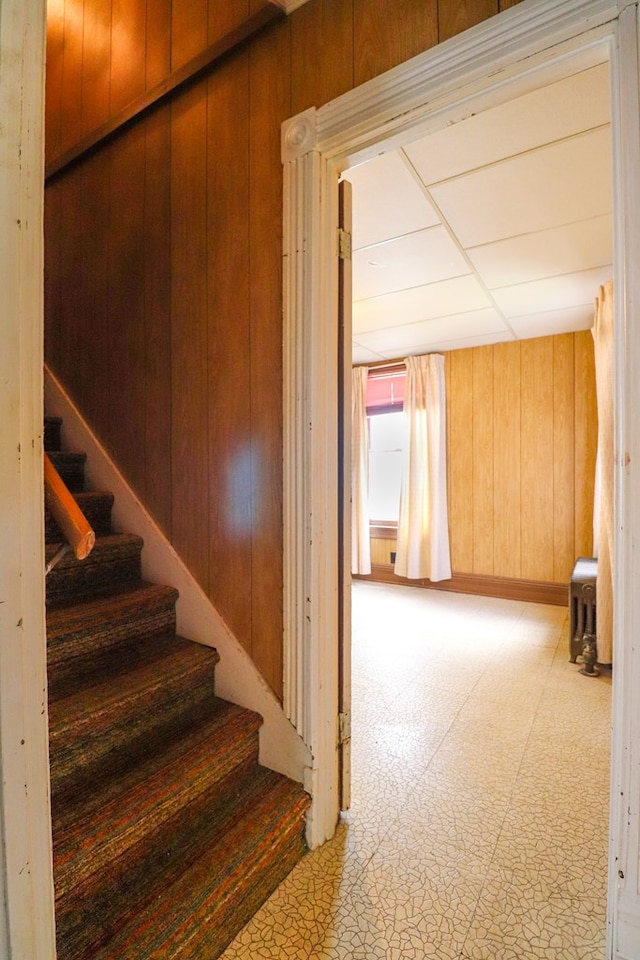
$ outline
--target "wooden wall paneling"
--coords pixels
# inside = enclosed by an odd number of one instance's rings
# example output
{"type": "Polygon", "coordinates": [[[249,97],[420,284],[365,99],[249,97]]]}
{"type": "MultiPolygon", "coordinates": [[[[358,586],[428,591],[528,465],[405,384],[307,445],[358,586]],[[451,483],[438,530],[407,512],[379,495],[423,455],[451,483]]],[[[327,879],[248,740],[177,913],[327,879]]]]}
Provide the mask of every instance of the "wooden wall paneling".
{"type": "Polygon", "coordinates": [[[45,162],[47,163],[60,152],[61,134],[61,105],[63,74],[64,28],[65,0],[49,0],[47,10],[46,64],[45,111],[45,162]]]}
{"type": "Polygon", "coordinates": [[[171,5],[164,0],[147,0],[146,47],[145,53],[146,75],[146,89],[150,89],[167,77],[171,70],[171,5]]]}
{"type": "Polygon", "coordinates": [[[111,18],[112,0],[92,0],[85,8],[83,36],[82,116],[82,136],[86,135],[109,118],[111,86],[111,18]]]}
{"type": "Polygon", "coordinates": [[[520,544],[521,535],[520,462],[521,419],[520,412],[521,384],[521,351],[519,342],[508,342],[495,345],[493,349],[494,379],[493,427],[494,525],[494,575],[504,577],[519,577],[521,567],[520,544]]]}
{"type": "Polygon", "coordinates": [[[82,79],[83,57],[83,17],[78,16],[78,5],[71,0],[66,0],[65,6],[64,35],[62,57],[62,85],[60,105],[60,138],[59,147],[61,152],[71,147],[82,136],[82,79]]]}
{"type": "Polygon", "coordinates": [[[172,407],[172,525],[174,546],[203,588],[208,591],[208,527],[209,505],[208,478],[208,424],[207,299],[207,89],[205,81],[180,95],[172,104],[171,180],[171,270],[172,280],[171,303],[172,407]]]}
{"type": "Polygon", "coordinates": [[[208,0],[208,43],[212,43],[228,32],[239,26],[251,13],[249,0],[234,0],[233,4],[227,0],[208,0]]]}
{"type": "Polygon", "coordinates": [[[551,337],[523,341],[521,345],[522,373],[522,426],[521,435],[522,505],[521,574],[525,579],[552,581],[553,577],[554,524],[553,445],[553,345],[551,337]]]}
{"type": "Polygon", "coordinates": [[[436,0],[353,0],[354,18],[354,85],[357,86],[435,45],[438,41],[438,5],[436,0]]]}
{"type": "Polygon", "coordinates": [[[249,188],[250,262],[252,477],[253,552],[252,559],[252,657],[278,696],[282,695],[282,600],[283,582],[282,559],[282,252],[282,167],[280,157],[280,125],[291,113],[289,71],[282,66],[290,63],[290,34],[288,22],[282,22],[269,29],[256,40],[250,50],[250,126],[249,159],[251,175],[249,188]]]}
{"type": "Polygon", "coordinates": [[[312,106],[319,107],[354,87],[353,47],[353,4],[338,0],[313,0],[300,8],[291,15],[292,53],[292,115],[296,114],[312,106]]]}
{"type": "Polygon", "coordinates": [[[370,542],[371,546],[371,560],[372,564],[387,565],[391,563],[391,553],[396,551],[396,540],[372,538],[370,542]]]}
{"type": "Polygon", "coordinates": [[[251,334],[249,310],[249,135],[248,114],[249,75],[248,54],[235,56],[212,75],[208,82],[209,193],[208,228],[210,251],[208,268],[209,296],[208,358],[210,374],[209,393],[209,480],[211,496],[209,508],[209,532],[210,597],[237,637],[247,649],[251,648],[252,626],[252,605],[248,600],[252,591],[252,525],[251,402],[251,334]]]}
{"type": "Polygon", "coordinates": [[[144,320],[144,294],[145,288],[144,243],[145,164],[146,142],[144,125],[138,124],[127,130],[110,149],[110,215],[111,221],[109,259],[110,361],[114,379],[109,398],[110,419],[109,428],[109,445],[124,475],[138,494],[142,494],[145,488],[145,356],[147,349],[144,320]]]}
{"type": "Polygon", "coordinates": [[[500,0],[500,10],[501,12],[522,2],[522,0],[500,0]]]}
{"type": "Polygon", "coordinates": [[[171,108],[167,106],[151,113],[145,121],[144,246],[144,324],[146,348],[144,355],[146,389],[144,398],[145,408],[144,445],[145,455],[145,502],[161,529],[170,537],[172,532],[171,511],[172,507],[171,460],[171,191],[171,108]]]}
{"type": "Polygon", "coordinates": [[[116,113],[145,91],[146,85],[146,54],[147,0],[111,0],[112,10],[111,102],[111,114],[116,113]]]}
{"type": "Polygon", "coordinates": [[[471,489],[466,492],[473,500],[473,570],[468,572],[490,575],[494,574],[494,479],[493,446],[494,389],[493,378],[493,346],[473,348],[472,373],[472,388],[473,398],[472,421],[473,426],[472,445],[473,464],[471,478],[471,489]]]}
{"type": "Polygon", "coordinates": [[[172,0],[171,9],[171,69],[175,70],[202,51],[207,46],[208,22],[208,0],[172,0]]]}
{"type": "Polygon", "coordinates": [[[575,541],[574,552],[575,556],[592,556],[593,548],[593,498],[597,444],[597,410],[593,340],[590,331],[575,333],[575,447],[574,475],[575,479],[575,541]]]}
{"type": "Polygon", "coordinates": [[[62,302],[65,290],[64,277],[60,255],[61,247],[61,233],[64,205],[65,181],[59,179],[47,187],[44,197],[44,349],[45,361],[53,371],[61,375],[61,363],[65,350],[64,329],[61,320],[62,302]]]}
{"type": "Polygon", "coordinates": [[[441,42],[467,29],[499,12],[498,0],[438,0],[438,42],[441,42]]]}
{"type": "Polygon", "coordinates": [[[553,499],[554,535],[553,562],[553,581],[568,583],[575,560],[573,553],[574,537],[574,410],[575,402],[574,379],[574,334],[567,334],[553,337],[553,358],[554,376],[553,423],[554,439],[553,473],[554,489],[553,499]]]}
{"type": "Polygon", "coordinates": [[[69,383],[72,398],[83,409],[91,409],[91,369],[98,363],[109,362],[105,352],[100,357],[96,351],[96,342],[91,335],[93,320],[93,292],[95,281],[93,275],[95,245],[93,216],[97,211],[97,197],[90,191],[95,183],[95,168],[88,164],[83,164],[74,169],[67,180],[63,197],[63,226],[59,236],[61,245],[62,273],[64,289],[60,304],[60,314],[56,327],[64,335],[64,348],[59,355],[61,375],[64,383],[69,383]]]}
{"type": "Polygon", "coordinates": [[[469,387],[472,382],[473,351],[468,349],[455,351],[450,354],[450,372],[446,385],[448,400],[448,432],[450,439],[448,445],[449,506],[449,524],[452,569],[463,572],[473,572],[473,503],[471,485],[473,466],[473,411],[472,394],[469,387]]]}

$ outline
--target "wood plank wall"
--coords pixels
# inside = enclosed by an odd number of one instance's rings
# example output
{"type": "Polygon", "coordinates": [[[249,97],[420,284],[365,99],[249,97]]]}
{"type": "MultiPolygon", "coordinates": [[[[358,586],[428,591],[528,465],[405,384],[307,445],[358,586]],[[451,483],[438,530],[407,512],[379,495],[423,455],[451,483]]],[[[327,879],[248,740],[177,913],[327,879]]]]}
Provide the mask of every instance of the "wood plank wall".
{"type": "MultiPolygon", "coordinates": [[[[446,353],[449,526],[453,574],[466,574],[567,585],[576,557],[592,554],[592,524],[597,428],[594,357],[592,336],[586,332],[456,351],[446,353]]],[[[372,539],[372,563],[389,565],[389,552],[396,550],[395,540],[372,539]]]]}
{"type": "Polygon", "coordinates": [[[452,564],[454,571],[567,584],[576,557],[592,553],[592,519],[597,427],[593,346],[590,331],[451,352],[446,355],[449,466],[448,471],[452,564]]]}
{"type": "MultiPolygon", "coordinates": [[[[513,0],[313,0],[218,65],[214,72],[49,184],[46,193],[46,357],[150,511],[277,693],[282,689],[281,245],[282,195],[280,124],[292,114],[326,101],[509,6],[513,0]]],[[[46,98],[46,156],[49,164],[146,90],[261,7],[258,0],[49,0],[48,64],[46,98]]],[[[488,522],[480,511],[473,520],[479,527],[488,522]]]]}

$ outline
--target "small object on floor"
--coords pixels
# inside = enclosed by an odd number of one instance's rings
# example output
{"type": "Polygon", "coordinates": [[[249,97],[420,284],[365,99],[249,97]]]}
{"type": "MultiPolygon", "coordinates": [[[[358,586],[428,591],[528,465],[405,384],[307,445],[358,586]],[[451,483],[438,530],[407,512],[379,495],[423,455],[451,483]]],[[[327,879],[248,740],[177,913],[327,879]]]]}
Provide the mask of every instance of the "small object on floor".
{"type": "Polygon", "coordinates": [[[570,662],[575,663],[583,648],[583,640],[585,633],[597,636],[596,621],[597,613],[596,608],[597,558],[580,557],[576,562],[569,585],[569,644],[570,662]]]}
{"type": "Polygon", "coordinates": [[[585,633],[582,642],[582,652],[581,657],[583,665],[582,669],[579,671],[582,675],[590,677],[595,677],[599,676],[600,672],[596,665],[597,658],[596,641],[596,637],[591,633],[585,633]]]}

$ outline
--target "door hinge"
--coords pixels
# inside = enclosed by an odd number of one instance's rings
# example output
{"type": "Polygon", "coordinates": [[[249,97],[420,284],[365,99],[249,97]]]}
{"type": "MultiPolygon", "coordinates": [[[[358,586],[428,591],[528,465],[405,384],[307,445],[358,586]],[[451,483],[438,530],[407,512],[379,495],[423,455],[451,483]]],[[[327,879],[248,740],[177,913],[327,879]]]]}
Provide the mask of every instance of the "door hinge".
{"type": "Polygon", "coordinates": [[[350,233],[342,228],[338,228],[338,254],[340,259],[350,261],[352,258],[352,238],[350,233]]]}
{"type": "Polygon", "coordinates": [[[338,713],[338,728],[339,744],[343,744],[351,739],[351,720],[350,713],[338,713]]]}

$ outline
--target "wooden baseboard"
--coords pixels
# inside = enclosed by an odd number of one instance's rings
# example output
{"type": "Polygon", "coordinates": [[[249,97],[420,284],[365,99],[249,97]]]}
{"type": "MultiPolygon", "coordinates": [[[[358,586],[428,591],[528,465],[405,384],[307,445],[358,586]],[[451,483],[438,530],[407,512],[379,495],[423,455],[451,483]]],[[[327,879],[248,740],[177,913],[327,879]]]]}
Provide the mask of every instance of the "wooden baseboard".
{"type": "Polygon", "coordinates": [[[550,604],[564,606],[568,605],[568,584],[460,573],[454,573],[451,579],[435,583],[425,579],[411,580],[395,575],[392,564],[372,564],[372,574],[367,576],[355,575],[353,579],[368,580],[376,582],[393,583],[443,591],[550,604]]]}

